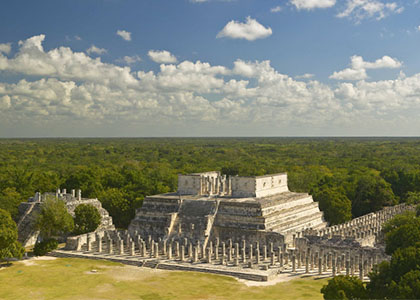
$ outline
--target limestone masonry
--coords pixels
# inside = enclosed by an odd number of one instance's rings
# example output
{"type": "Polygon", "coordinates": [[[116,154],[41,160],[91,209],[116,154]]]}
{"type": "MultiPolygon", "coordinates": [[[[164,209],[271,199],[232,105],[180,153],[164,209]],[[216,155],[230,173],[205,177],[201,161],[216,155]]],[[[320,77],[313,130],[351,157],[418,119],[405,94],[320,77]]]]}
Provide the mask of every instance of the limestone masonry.
{"type": "Polygon", "coordinates": [[[64,201],[70,214],[74,216],[74,211],[77,206],[81,204],[90,204],[97,208],[102,217],[100,226],[99,226],[98,230],[114,230],[115,228],[112,222],[112,218],[104,208],[102,208],[101,202],[97,199],[92,199],[82,198],[82,194],[81,190],[77,190],[77,197],[75,189],[71,191],[71,194],[67,193],[66,189],[61,190],[57,189],[56,193],[45,193],[41,195],[38,191],[35,196],[29,199],[28,202],[24,202],[19,205],[18,239],[22,244],[25,247],[34,245],[38,239],[39,233],[35,228],[34,223],[37,215],[40,211],[42,202],[49,197],[55,197],[64,201]]]}
{"type": "Polygon", "coordinates": [[[288,190],[286,173],[252,177],[226,176],[214,171],[210,172],[178,175],[178,192],[145,197],[142,208],[137,212],[129,227],[130,233],[137,232],[143,236],[151,235],[153,239],[173,240],[180,241],[186,238],[206,246],[209,240],[217,238],[224,240],[232,239],[235,243],[245,240],[250,242],[273,243],[277,245],[292,239],[293,234],[309,229],[318,230],[325,228],[327,224],[323,219],[323,213],[319,211],[318,203],[314,202],[311,196],[305,193],[295,193],[288,190]]]}

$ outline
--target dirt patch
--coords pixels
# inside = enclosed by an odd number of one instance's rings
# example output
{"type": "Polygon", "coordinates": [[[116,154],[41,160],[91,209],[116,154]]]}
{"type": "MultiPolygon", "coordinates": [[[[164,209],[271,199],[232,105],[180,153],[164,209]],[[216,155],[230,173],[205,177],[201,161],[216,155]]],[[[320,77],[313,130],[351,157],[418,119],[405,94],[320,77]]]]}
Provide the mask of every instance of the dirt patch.
{"type": "Polygon", "coordinates": [[[290,276],[290,274],[280,274],[275,277],[275,278],[268,281],[255,281],[240,279],[236,279],[240,282],[244,284],[249,287],[260,286],[270,286],[275,285],[279,283],[286,282],[295,279],[300,278],[296,276],[290,276]]]}
{"type": "Polygon", "coordinates": [[[38,257],[33,257],[20,261],[20,262],[26,266],[30,266],[37,265],[36,261],[45,261],[54,260],[58,259],[56,257],[46,256],[40,256],[38,257]]]}
{"type": "Polygon", "coordinates": [[[143,279],[159,275],[160,276],[169,273],[169,271],[156,269],[146,268],[131,266],[127,266],[120,267],[113,267],[106,272],[105,274],[116,280],[122,281],[126,281],[143,279]]]}

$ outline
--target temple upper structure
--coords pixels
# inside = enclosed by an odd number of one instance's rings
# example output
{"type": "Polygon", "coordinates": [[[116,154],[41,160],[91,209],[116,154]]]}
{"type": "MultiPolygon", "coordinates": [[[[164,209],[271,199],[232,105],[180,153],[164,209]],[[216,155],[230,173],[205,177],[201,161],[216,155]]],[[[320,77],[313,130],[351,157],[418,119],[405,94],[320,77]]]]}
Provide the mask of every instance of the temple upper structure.
{"type": "Polygon", "coordinates": [[[230,239],[238,241],[245,239],[249,241],[259,241],[282,242],[291,238],[294,234],[307,230],[318,230],[323,228],[327,225],[323,218],[323,214],[319,209],[318,205],[309,194],[292,192],[288,189],[286,173],[247,177],[223,175],[216,171],[182,175],[178,176],[178,192],[149,196],[144,199],[143,206],[137,212],[129,227],[130,232],[136,232],[144,236],[150,236],[157,239],[180,240],[187,238],[205,244],[211,238],[230,239]]]}
{"type": "Polygon", "coordinates": [[[287,174],[283,173],[270,175],[246,177],[220,175],[220,172],[212,171],[213,172],[197,173],[183,175],[179,175],[178,180],[178,195],[195,195],[245,197],[256,197],[258,198],[277,194],[288,191],[287,180],[287,174]]]}

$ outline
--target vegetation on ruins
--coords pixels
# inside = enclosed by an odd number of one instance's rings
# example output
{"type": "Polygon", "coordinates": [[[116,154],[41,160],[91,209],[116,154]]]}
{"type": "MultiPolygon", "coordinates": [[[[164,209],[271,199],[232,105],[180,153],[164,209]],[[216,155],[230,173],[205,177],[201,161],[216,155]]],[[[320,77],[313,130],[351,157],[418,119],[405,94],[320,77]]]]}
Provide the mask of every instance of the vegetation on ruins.
{"type": "Polygon", "coordinates": [[[37,229],[40,231],[40,234],[43,239],[49,239],[64,235],[68,233],[73,231],[74,227],[74,222],[73,217],[69,214],[65,203],[61,200],[54,197],[48,197],[42,204],[41,211],[37,217],[36,222],[37,229]]]}
{"type": "Polygon", "coordinates": [[[75,215],[74,220],[74,234],[81,234],[95,231],[101,223],[101,216],[97,208],[92,205],[86,204],[81,204],[76,207],[74,211],[75,215]]]}
{"type": "Polygon", "coordinates": [[[387,253],[392,254],[391,262],[385,261],[379,264],[374,271],[369,274],[370,282],[366,284],[354,284],[358,280],[353,277],[343,276],[339,276],[332,279],[321,290],[325,299],[420,299],[420,217],[416,217],[415,213],[409,212],[391,219],[385,226],[384,229],[387,253]]]}
{"type": "Polygon", "coordinates": [[[58,242],[57,240],[53,238],[49,238],[36,243],[33,249],[33,252],[35,256],[43,256],[52,251],[58,248],[58,242]]]}
{"type": "Polygon", "coordinates": [[[16,223],[12,219],[10,213],[3,209],[0,209],[0,261],[6,261],[12,258],[21,258],[24,252],[24,250],[20,243],[17,240],[18,235],[16,223]]]}
{"type": "Polygon", "coordinates": [[[344,300],[353,299],[365,299],[368,297],[367,292],[362,281],[356,277],[348,277],[341,275],[333,278],[321,289],[321,293],[324,295],[324,299],[344,300]]]}
{"type": "Polygon", "coordinates": [[[51,192],[60,187],[70,189],[82,189],[84,197],[98,198],[110,213],[117,227],[127,227],[137,208],[141,206],[144,196],[173,191],[177,189],[177,174],[214,170],[220,170],[226,174],[243,176],[287,172],[291,191],[313,193],[315,201],[319,201],[328,221],[335,224],[397,202],[416,201],[420,192],[420,139],[414,138],[173,138],[145,139],[50,139],[0,140],[0,206],[15,216],[18,202],[25,201],[36,192],[51,192]]]}

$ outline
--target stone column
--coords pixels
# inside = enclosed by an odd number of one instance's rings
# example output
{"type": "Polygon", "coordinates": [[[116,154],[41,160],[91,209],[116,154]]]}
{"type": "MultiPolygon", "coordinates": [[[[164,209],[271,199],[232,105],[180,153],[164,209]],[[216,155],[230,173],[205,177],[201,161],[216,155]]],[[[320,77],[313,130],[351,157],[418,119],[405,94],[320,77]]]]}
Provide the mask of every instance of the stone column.
{"type": "Polygon", "coordinates": [[[211,265],[212,261],[211,248],[209,248],[211,247],[207,248],[208,253],[207,254],[207,263],[210,263],[211,265]]]}
{"type": "Polygon", "coordinates": [[[239,259],[239,243],[235,243],[235,257],[239,259]]]}
{"type": "Polygon", "coordinates": [[[189,244],[188,257],[192,258],[193,254],[193,246],[191,242],[189,244]]]}
{"type": "Polygon", "coordinates": [[[307,254],[305,257],[305,273],[309,273],[309,257],[307,254]]]}
{"type": "Polygon", "coordinates": [[[87,237],[87,252],[90,252],[92,250],[92,246],[90,234],[88,232],[87,237]]]}
{"type": "Polygon", "coordinates": [[[124,254],[124,242],[121,238],[121,240],[119,240],[119,254],[122,255],[124,254]]]}
{"type": "Polygon", "coordinates": [[[157,258],[159,257],[159,244],[157,241],[155,244],[155,253],[154,257],[157,258]]]}
{"type": "Polygon", "coordinates": [[[251,243],[249,246],[249,259],[251,263],[253,260],[253,246],[251,243]]]}
{"type": "MultiPolygon", "coordinates": [[[[322,257],[323,256],[319,255],[318,260],[318,274],[321,275],[322,275],[323,266],[322,257]]],[[[325,260],[324,263],[325,265],[325,260]]]]}
{"type": "Polygon", "coordinates": [[[135,256],[135,245],[133,241],[131,241],[130,246],[131,246],[130,250],[130,254],[131,256],[135,256]]]}
{"type": "Polygon", "coordinates": [[[181,247],[181,257],[180,259],[183,263],[185,260],[185,247],[183,244],[181,247]]]}
{"type": "Polygon", "coordinates": [[[260,249],[258,248],[256,248],[256,255],[255,253],[256,257],[256,264],[260,264],[260,249]]]}
{"type": "Polygon", "coordinates": [[[142,243],[142,256],[145,257],[147,256],[147,252],[146,243],[144,240],[142,243]]]}
{"type": "Polygon", "coordinates": [[[264,245],[263,248],[263,261],[266,261],[267,259],[267,245],[264,245]]]}
{"type": "Polygon", "coordinates": [[[97,252],[100,253],[102,252],[102,239],[98,234],[97,236],[97,252]]]}
{"type": "Polygon", "coordinates": [[[113,254],[113,242],[111,238],[109,241],[108,252],[109,254],[113,254]]]}
{"type": "Polygon", "coordinates": [[[162,253],[165,257],[167,254],[167,242],[165,239],[163,242],[162,251],[164,253],[162,253]]]}
{"type": "Polygon", "coordinates": [[[176,258],[180,258],[180,246],[178,241],[176,241],[175,244],[175,256],[176,258]]]}
{"type": "Polygon", "coordinates": [[[167,254],[168,260],[170,260],[172,259],[172,243],[170,242],[169,241],[167,254]]]}
{"type": "Polygon", "coordinates": [[[232,246],[230,242],[228,250],[228,262],[231,262],[232,260],[232,246]]]}
{"type": "Polygon", "coordinates": [[[246,261],[246,248],[244,247],[242,247],[242,252],[241,250],[242,254],[242,261],[245,265],[246,261]]]}
{"type": "Polygon", "coordinates": [[[274,266],[275,264],[275,257],[274,252],[271,252],[270,254],[271,262],[271,266],[274,266]]]}
{"type": "Polygon", "coordinates": [[[222,255],[222,260],[224,260],[226,255],[226,246],[224,242],[220,243],[222,244],[222,250],[221,257],[222,255]]]}
{"type": "Polygon", "coordinates": [[[198,246],[194,246],[193,252],[194,250],[193,257],[193,262],[196,263],[198,262],[198,246]]]}
{"type": "Polygon", "coordinates": [[[346,260],[346,276],[349,276],[350,274],[350,261],[348,260],[346,260]]]}
{"type": "Polygon", "coordinates": [[[296,258],[294,250],[292,253],[292,272],[296,272],[296,258]]]}
{"type": "Polygon", "coordinates": [[[280,252],[279,257],[280,267],[283,268],[283,252],[280,252]]]}
{"type": "Polygon", "coordinates": [[[335,277],[336,275],[336,259],[335,254],[333,254],[332,261],[332,276],[335,277]]]}

